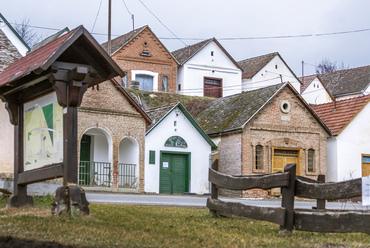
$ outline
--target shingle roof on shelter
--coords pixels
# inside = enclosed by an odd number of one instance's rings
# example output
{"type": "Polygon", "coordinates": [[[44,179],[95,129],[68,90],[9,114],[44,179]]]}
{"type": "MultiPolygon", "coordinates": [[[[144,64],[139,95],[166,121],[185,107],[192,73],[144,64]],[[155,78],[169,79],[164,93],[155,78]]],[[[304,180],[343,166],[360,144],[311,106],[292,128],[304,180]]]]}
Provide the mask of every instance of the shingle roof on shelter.
{"type": "Polygon", "coordinates": [[[339,135],[342,131],[356,116],[365,106],[370,100],[370,95],[355,97],[339,101],[336,101],[328,103],[316,105],[311,106],[317,114],[324,122],[327,125],[334,135],[339,135]]]}
{"type": "Polygon", "coordinates": [[[36,50],[50,42],[58,38],[65,33],[69,32],[70,31],[67,26],[66,28],[63,29],[48,37],[39,42],[32,46],[31,50],[28,53],[36,50]]]}
{"type": "Polygon", "coordinates": [[[353,94],[362,93],[369,86],[370,82],[370,66],[363,66],[365,67],[360,67],[349,69],[331,72],[323,74],[318,75],[320,80],[333,97],[349,94],[353,94]]]}
{"type": "Polygon", "coordinates": [[[241,129],[246,122],[259,111],[261,107],[265,105],[269,100],[275,94],[287,84],[280,84],[245,92],[213,100],[212,104],[197,116],[196,120],[205,132],[208,134],[218,133],[236,129],[241,129]]]}
{"type": "Polygon", "coordinates": [[[173,51],[172,54],[181,65],[183,64],[190,58],[199,51],[206,45],[213,40],[214,40],[214,38],[210,38],[210,39],[205,40],[189,46],[173,51]]]}
{"type": "MultiPolygon", "coordinates": [[[[144,30],[144,29],[149,27],[150,26],[146,25],[142,27],[141,27],[122,35],[116,38],[111,40],[111,49],[112,55],[116,53],[118,51],[144,30]]],[[[106,43],[102,43],[101,45],[104,49],[106,52],[108,49],[108,42],[104,42],[106,43]]]]}
{"type": "MultiPolygon", "coordinates": [[[[24,57],[16,61],[4,70],[0,75],[0,87],[7,86],[15,87],[16,80],[19,84],[21,80],[26,80],[28,75],[32,74],[39,74],[48,70],[53,63],[57,60],[61,62],[69,62],[85,64],[89,60],[95,59],[101,62],[97,70],[97,74],[102,73],[107,78],[118,75],[124,75],[124,73],[102,49],[96,41],[91,35],[83,26],[80,26],[75,29],[50,42],[36,50],[28,54],[24,57]],[[89,49],[89,57],[81,55],[86,51],[84,51],[80,54],[76,53],[76,49],[73,46],[77,44],[85,49],[89,49]],[[70,52],[72,48],[75,52],[70,52]]],[[[104,80],[102,77],[96,77],[92,85],[99,83],[104,80]]]]}
{"type": "Polygon", "coordinates": [[[273,52],[275,53],[272,53],[247,59],[238,62],[239,66],[243,69],[244,72],[242,76],[243,79],[251,78],[263,68],[269,62],[280,53],[276,52],[273,52]]]}

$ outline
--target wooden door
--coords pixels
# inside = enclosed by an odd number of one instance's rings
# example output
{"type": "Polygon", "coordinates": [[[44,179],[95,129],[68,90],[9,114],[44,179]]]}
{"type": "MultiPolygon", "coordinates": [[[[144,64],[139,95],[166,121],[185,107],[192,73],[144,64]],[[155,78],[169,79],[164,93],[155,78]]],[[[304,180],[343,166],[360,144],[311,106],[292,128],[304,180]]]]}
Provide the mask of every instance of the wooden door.
{"type": "Polygon", "coordinates": [[[165,194],[182,194],[188,191],[188,176],[187,159],[187,155],[181,154],[162,154],[161,160],[160,171],[160,188],[159,192],[165,194]]]}

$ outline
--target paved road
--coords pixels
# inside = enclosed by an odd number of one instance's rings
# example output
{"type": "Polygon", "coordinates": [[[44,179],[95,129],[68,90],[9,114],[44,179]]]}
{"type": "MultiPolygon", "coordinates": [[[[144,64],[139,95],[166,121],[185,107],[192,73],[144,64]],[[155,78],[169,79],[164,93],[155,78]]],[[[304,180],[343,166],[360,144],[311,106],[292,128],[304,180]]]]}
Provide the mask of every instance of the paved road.
{"type": "MultiPolygon", "coordinates": [[[[169,206],[192,207],[202,208],[205,207],[208,196],[199,196],[159,195],[132,194],[110,193],[99,193],[87,192],[86,194],[87,200],[91,203],[103,203],[122,204],[145,205],[169,206]]],[[[228,198],[221,198],[221,200],[239,202],[248,205],[268,207],[277,207],[281,206],[281,199],[264,200],[256,199],[228,198]]],[[[370,209],[370,207],[363,207],[361,204],[328,202],[326,205],[328,209],[370,209]]],[[[311,208],[317,204],[312,201],[295,201],[295,208],[311,208]]]]}

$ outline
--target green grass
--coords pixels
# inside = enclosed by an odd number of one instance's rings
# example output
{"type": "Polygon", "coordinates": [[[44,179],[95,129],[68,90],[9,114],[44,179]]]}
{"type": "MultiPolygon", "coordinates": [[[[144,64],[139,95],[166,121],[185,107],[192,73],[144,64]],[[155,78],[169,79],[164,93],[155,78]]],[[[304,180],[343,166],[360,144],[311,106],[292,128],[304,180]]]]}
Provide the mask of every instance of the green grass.
{"type": "Polygon", "coordinates": [[[102,204],[90,204],[91,216],[80,216],[73,218],[67,216],[57,217],[51,215],[50,206],[53,196],[37,197],[34,204],[38,207],[15,209],[5,209],[6,200],[0,200],[0,236],[10,236],[25,239],[31,239],[39,241],[54,241],[66,245],[71,245],[85,247],[370,247],[370,236],[365,234],[327,234],[295,231],[292,236],[280,236],[278,232],[279,226],[271,223],[246,219],[240,219],[213,217],[209,215],[208,210],[202,209],[145,206],[102,204]]]}

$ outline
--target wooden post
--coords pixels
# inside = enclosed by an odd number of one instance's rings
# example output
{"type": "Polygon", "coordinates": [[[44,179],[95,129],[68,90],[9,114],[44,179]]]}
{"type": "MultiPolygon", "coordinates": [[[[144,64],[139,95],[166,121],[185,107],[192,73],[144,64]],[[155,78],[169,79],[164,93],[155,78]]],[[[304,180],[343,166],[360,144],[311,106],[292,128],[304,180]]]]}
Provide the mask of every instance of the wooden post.
{"type": "MultiPolygon", "coordinates": [[[[216,199],[217,201],[218,197],[218,191],[219,191],[217,187],[218,186],[212,183],[211,184],[211,197],[212,199],[216,199]]],[[[216,159],[211,166],[212,169],[216,171],[218,171],[219,167],[219,161],[220,160],[216,159]]],[[[210,215],[213,216],[217,215],[217,211],[213,210],[210,210],[210,215]]]]}
{"type": "MultiPolygon", "coordinates": [[[[319,199],[317,200],[316,209],[325,209],[326,207],[326,200],[324,199],[319,199]]],[[[321,183],[325,183],[325,175],[319,174],[321,175],[318,175],[317,181],[321,183]]]]}
{"type": "Polygon", "coordinates": [[[287,187],[282,187],[282,207],[286,209],[285,224],[280,226],[279,234],[291,234],[293,229],[294,213],[294,199],[295,191],[296,169],[296,164],[289,164],[285,166],[284,171],[289,173],[289,186],[287,187]]]}

